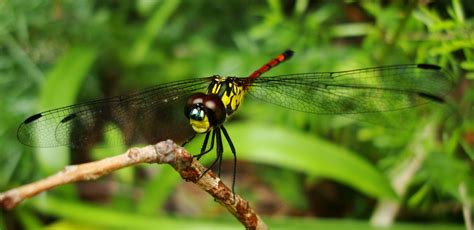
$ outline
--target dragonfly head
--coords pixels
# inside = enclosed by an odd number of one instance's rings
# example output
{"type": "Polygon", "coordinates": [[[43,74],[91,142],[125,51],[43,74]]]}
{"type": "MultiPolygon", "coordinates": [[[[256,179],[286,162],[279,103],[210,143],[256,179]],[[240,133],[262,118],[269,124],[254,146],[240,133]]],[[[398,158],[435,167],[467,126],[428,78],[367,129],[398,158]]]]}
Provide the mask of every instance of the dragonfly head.
{"type": "Polygon", "coordinates": [[[222,102],[218,96],[213,94],[195,93],[188,98],[185,108],[185,115],[189,120],[191,125],[195,132],[200,133],[204,133],[209,132],[212,128],[222,124],[225,120],[226,117],[225,108],[222,102]]]}

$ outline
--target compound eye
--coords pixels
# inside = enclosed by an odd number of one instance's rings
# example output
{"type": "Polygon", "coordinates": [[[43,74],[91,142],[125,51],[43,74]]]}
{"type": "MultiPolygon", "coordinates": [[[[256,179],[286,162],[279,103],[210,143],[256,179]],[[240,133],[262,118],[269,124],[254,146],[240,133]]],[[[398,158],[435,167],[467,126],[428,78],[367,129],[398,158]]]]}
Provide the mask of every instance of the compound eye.
{"type": "Polygon", "coordinates": [[[190,124],[194,130],[198,133],[204,133],[208,132],[211,128],[216,127],[224,122],[226,117],[225,108],[220,98],[216,95],[208,95],[201,93],[193,93],[188,99],[184,111],[185,116],[189,119],[190,124]]]}
{"type": "Polygon", "coordinates": [[[193,107],[189,113],[189,118],[193,120],[200,121],[204,120],[205,116],[205,111],[202,107],[202,104],[201,106],[197,106],[193,107]]]}
{"type": "Polygon", "coordinates": [[[212,127],[212,125],[209,121],[208,116],[203,104],[199,103],[191,107],[188,114],[189,121],[191,126],[194,130],[195,132],[200,133],[205,133],[209,131],[212,127]]]}

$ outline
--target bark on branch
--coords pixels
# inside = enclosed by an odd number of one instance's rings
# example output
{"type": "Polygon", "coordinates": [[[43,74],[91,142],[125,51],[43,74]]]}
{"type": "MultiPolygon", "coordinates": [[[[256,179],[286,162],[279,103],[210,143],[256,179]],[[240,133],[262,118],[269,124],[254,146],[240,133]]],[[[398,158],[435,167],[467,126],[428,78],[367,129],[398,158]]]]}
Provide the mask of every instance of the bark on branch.
{"type": "Polygon", "coordinates": [[[32,183],[0,193],[0,206],[9,209],[13,208],[25,199],[32,197],[40,193],[62,185],[78,181],[94,180],[102,176],[122,168],[142,163],[148,163],[169,164],[179,173],[184,180],[194,183],[213,197],[217,202],[225,207],[231,213],[248,229],[268,229],[265,224],[249,205],[249,203],[236,194],[235,197],[230,189],[210,170],[202,177],[200,175],[207,169],[196,160],[183,148],[177,145],[172,140],[167,140],[154,145],[150,145],[142,148],[132,148],[120,155],[93,162],[65,167],[62,171],[39,181],[32,183]]]}

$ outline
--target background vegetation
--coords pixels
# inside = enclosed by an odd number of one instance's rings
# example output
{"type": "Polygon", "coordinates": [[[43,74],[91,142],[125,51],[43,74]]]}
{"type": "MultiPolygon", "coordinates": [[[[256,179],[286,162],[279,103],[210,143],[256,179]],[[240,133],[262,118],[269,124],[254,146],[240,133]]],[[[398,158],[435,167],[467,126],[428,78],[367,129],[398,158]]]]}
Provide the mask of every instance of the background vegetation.
{"type": "MultiPolygon", "coordinates": [[[[437,64],[449,69],[456,81],[450,102],[457,112],[446,119],[442,111],[434,112],[432,116],[420,117],[418,132],[399,132],[338,117],[304,114],[249,100],[227,126],[239,152],[237,192],[250,201],[272,228],[366,229],[380,218],[380,211],[391,204],[396,206],[394,229],[463,229],[464,222],[462,209],[472,210],[474,194],[474,123],[472,109],[474,90],[471,86],[474,67],[474,5],[468,1],[277,1],[170,1],[150,0],[128,1],[81,1],[7,0],[0,3],[0,191],[43,178],[67,165],[98,159],[119,153],[126,147],[100,148],[78,154],[66,148],[33,149],[20,145],[16,139],[16,129],[25,117],[38,112],[87,100],[115,95],[166,82],[216,74],[246,76],[270,58],[288,48],[295,50],[295,58],[272,71],[270,75],[322,71],[345,70],[389,64],[420,63],[437,64]],[[401,191],[397,184],[410,165],[416,166],[401,191]]],[[[0,212],[0,229],[46,227],[50,229],[153,228],[240,228],[238,222],[208,196],[192,185],[182,181],[169,166],[143,165],[120,171],[97,181],[64,186],[25,202],[17,209],[0,212]]],[[[232,169],[230,161],[224,164],[224,179],[230,182],[232,169]]],[[[196,152],[201,142],[196,139],[188,148],[196,152]]]]}

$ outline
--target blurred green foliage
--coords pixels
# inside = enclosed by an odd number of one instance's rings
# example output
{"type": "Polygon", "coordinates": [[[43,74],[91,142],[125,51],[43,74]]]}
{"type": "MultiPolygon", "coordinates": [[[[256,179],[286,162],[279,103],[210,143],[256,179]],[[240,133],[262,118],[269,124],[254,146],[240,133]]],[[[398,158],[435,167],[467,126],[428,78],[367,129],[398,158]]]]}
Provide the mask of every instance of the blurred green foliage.
{"type": "MultiPolygon", "coordinates": [[[[42,178],[69,164],[81,162],[68,148],[33,149],[20,145],[16,139],[16,129],[24,118],[37,112],[83,101],[115,95],[166,82],[216,74],[246,76],[270,58],[289,47],[296,51],[294,59],[271,71],[271,75],[323,71],[346,70],[387,64],[424,63],[438,64],[450,70],[457,82],[450,103],[456,112],[447,117],[442,110],[420,119],[419,132],[399,132],[338,117],[304,114],[253,101],[248,99],[227,127],[238,149],[237,192],[249,200],[260,214],[282,216],[312,216],[369,219],[377,200],[390,199],[402,205],[399,216],[400,221],[431,222],[430,229],[462,229],[462,205],[473,205],[474,195],[474,122],[472,110],[474,91],[471,86],[474,75],[474,5],[466,1],[437,1],[427,4],[422,1],[279,1],[175,1],[153,0],[123,1],[83,1],[5,0],[0,5],[0,192],[42,178]],[[390,176],[421,148],[425,158],[405,194],[399,197],[392,188],[390,176]],[[426,126],[434,127],[428,138],[420,138],[426,126]],[[457,226],[436,225],[440,221],[457,226]],[[466,194],[461,196],[460,187],[466,188],[466,194]]],[[[65,186],[41,195],[11,211],[1,211],[0,229],[17,227],[32,228],[47,226],[51,229],[150,228],[239,228],[238,223],[208,197],[182,181],[175,172],[166,166],[146,165],[124,170],[97,182],[65,186]]],[[[272,228],[368,229],[370,225],[349,220],[274,219],[264,218],[272,228]]],[[[98,149],[83,159],[93,160],[120,153],[124,146],[118,148],[98,149]]],[[[187,148],[195,152],[200,148],[201,140],[196,138],[187,148]]],[[[392,229],[418,229],[419,225],[397,225],[392,229]]],[[[230,181],[231,168],[225,166],[224,180],[230,181]]],[[[202,162],[209,162],[212,157],[208,156],[202,162]]]]}

